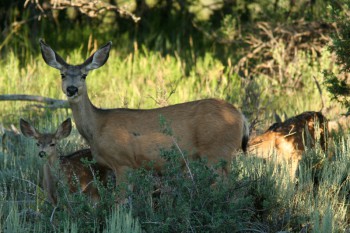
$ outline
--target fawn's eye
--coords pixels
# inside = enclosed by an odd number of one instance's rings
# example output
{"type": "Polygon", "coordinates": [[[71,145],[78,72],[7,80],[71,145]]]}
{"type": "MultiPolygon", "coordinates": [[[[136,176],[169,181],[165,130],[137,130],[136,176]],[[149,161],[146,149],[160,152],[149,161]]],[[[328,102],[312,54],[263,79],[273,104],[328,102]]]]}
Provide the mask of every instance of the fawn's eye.
{"type": "Polygon", "coordinates": [[[37,146],[40,147],[40,143],[36,143],[37,146]]]}
{"type": "Polygon", "coordinates": [[[50,147],[54,147],[55,145],[55,143],[51,143],[50,146],[50,147]]]}
{"type": "Polygon", "coordinates": [[[64,79],[66,77],[64,73],[63,75],[61,72],[61,78],[64,79]]]}
{"type": "Polygon", "coordinates": [[[87,76],[87,74],[83,74],[81,78],[85,80],[87,76]]]}

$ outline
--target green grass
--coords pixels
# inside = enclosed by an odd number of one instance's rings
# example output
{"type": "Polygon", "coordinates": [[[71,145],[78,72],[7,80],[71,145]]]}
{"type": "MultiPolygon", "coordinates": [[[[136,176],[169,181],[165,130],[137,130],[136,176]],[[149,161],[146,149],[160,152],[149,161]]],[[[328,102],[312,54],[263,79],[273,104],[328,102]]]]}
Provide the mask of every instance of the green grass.
{"type": "MultiPolygon", "coordinates": [[[[105,198],[100,208],[94,208],[89,199],[75,195],[62,195],[61,209],[54,214],[54,221],[50,222],[53,207],[46,202],[41,183],[41,168],[44,161],[39,158],[34,144],[31,140],[2,131],[1,136],[0,165],[0,228],[4,232],[55,232],[85,232],[81,229],[93,232],[140,232],[140,228],[152,232],[196,231],[227,232],[230,226],[237,232],[349,232],[348,204],[349,180],[348,176],[350,140],[346,135],[341,135],[335,147],[337,151],[332,161],[324,161],[322,169],[313,170],[313,162],[303,162],[298,185],[290,181],[285,167],[263,162],[253,157],[241,156],[233,162],[232,183],[219,183],[217,188],[207,185],[215,174],[205,169],[205,164],[194,163],[190,166],[199,173],[196,188],[186,175],[178,176],[177,166],[170,166],[167,174],[162,181],[167,188],[162,196],[156,197],[152,194],[156,181],[150,171],[136,170],[132,176],[138,178],[133,204],[124,208],[115,206],[113,197],[118,196],[118,191],[107,190],[105,198]],[[73,212],[67,212],[70,205],[76,207],[73,212]],[[194,189],[200,189],[208,195],[202,195],[194,189]]],[[[151,108],[211,97],[224,99],[241,109],[250,121],[257,117],[260,121],[258,130],[265,130],[273,121],[273,112],[290,116],[309,110],[321,110],[321,100],[313,76],[322,84],[322,71],[332,65],[330,54],[326,51],[318,58],[300,51],[298,60],[287,66],[288,75],[282,84],[277,82],[275,77],[260,76],[251,81],[240,78],[234,71],[234,65],[223,64],[209,51],[202,57],[196,57],[194,66],[187,65],[184,59],[172,54],[165,55],[142,48],[136,49],[125,55],[116,48],[112,53],[106,65],[88,75],[87,82],[89,96],[95,105],[102,108],[127,107],[132,108],[151,108]],[[292,85],[296,78],[302,85],[297,87],[292,85]]],[[[40,95],[53,98],[65,99],[60,87],[61,83],[59,72],[45,64],[41,56],[33,56],[22,66],[14,52],[7,54],[7,59],[0,62],[0,93],[40,95]]],[[[66,117],[73,117],[69,109],[52,110],[38,107],[29,102],[1,102],[0,121],[8,130],[11,123],[19,129],[19,118],[30,120],[37,128],[52,132],[66,117]]],[[[61,143],[61,151],[65,154],[87,146],[74,128],[72,135],[61,143]]],[[[82,63],[86,57],[81,57],[81,48],[73,51],[62,51],[69,62],[75,64],[82,63]]],[[[341,110],[337,104],[333,103],[323,91],[326,106],[336,106],[329,118],[335,117],[341,110]]],[[[305,158],[314,156],[324,158],[323,152],[311,150],[306,153],[305,158]]],[[[275,56],[277,62],[281,50],[276,47],[275,56]]]]}
{"type": "MultiPolygon", "coordinates": [[[[349,228],[348,208],[349,202],[348,198],[350,185],[348,171],[350,164],[349,154],[350,148],[350,138],[342,137],[336,148],[338,149],[332,161],[324,160],[322,167],[315,169],[314,163],[307,158],[327,156],[321,151],[313,150],[306,151],[305,158],[300,165],[301,172],[297,186],[291,181],[285,164],[279,165],[270,162],[266,163],[253,156],[240,156],[232,163],[232,171],[228,181],[219,179],[215,186],[207,186],[217,176],[213,170],[207,168],[204,162],[190,162],[190,168],[195,175],[194,181],[186,174],[181,175],[182,169],[175,160],[170,161],[166,166],[166,171],[159,181],[151,171],[140,169],[131,173],[131,181],[135,184],[134,191],[130,193],[132,204],[124,208],[115,206],[114,198],[118,196],[118,191],[107,191],[99,207],[95,208],[90,200],[77,194],[68,194],[65,186],[60,186],[60,209],[55,212],[53,224],[49,221],[54,207],[45,201],[45,195],[41,187],[41,167],[44,161],[38,157],[35,146],[31,140],[21,137],[21,148],[25,151],[25,155],[6,150],[0,153],[0,227],[3,232],[51,232],[55,229],[59,232],[96,232],[104,228],[103,232],[140,232],[141,227],[148,232],[188,232],[195,228],[195,232],[202,232],[206,230],[210,232],[233,232],[257,232],[275,232],[279,231],[296,232],[347,232],[349,228]],[[161,189],[160,196],[154,195],[155,186],[161,189]]],[[[72,151],[81,146],[81,141],[75,131],[70,138],[61,144],[65,151],[72,151]]],[[[166,155],[177,158],[176,150],[166,155]]]]}

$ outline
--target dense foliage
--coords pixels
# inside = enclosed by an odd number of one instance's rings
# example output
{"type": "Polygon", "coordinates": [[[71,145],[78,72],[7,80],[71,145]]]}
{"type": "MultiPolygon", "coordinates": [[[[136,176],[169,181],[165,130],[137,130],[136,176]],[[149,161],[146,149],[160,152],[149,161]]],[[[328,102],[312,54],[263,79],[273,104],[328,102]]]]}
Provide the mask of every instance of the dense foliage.
{"type": "Polygon", "coordinates": [[[122,48],[132,49],[135,42],[140,46],[144,46],[149,49],[166,53],[172,53],[176,52],[183,57],[188,56],[188,62],[194,63],[192,54],[203,55],[207,48],[215,48],[217,55],[221,57],[237,51],[243,46],[248,46],[242,39],[249,33],[255,33],[256,28],[255,23],[260,22],[269,22],[275,27],[278,23],[290,24],[302,19],[308,22],[319,21],[323,22],[329,17],[328,12],[324,10],[330,1],[317,0],[313,1],[263,0],[244,1],[240,0],[229,1],[217,0],[178,0],[174,1],[156,0],[105,1],[112,5],[123,7],[142,19],[136,23],[129,17],[121,15],[114,11],[106,11],[96,17],[91,18],[74,7],[63,7],[63,10],[52,10],[49,6],[49,1],[40,1],[42,8],[38,8],[34,1],[24,6],[22,1],[13,1],[7,0],[2,2],[0,14],[2,37],[4,41],[0,49],[4,53],[7,45],[18,50],[18,54],[26,56],[37,50],[37,42],[39,37],[43,37],[48,41],[55,41],[58,47],[75,48],[86,42],[90,35],[99,41],[112,40],[122,48]],[[66,32],[83,28],[83,32],[79,31],[79,35],[66,32]]]}
{"type": "Polygon", "coordinates": [[[344,105],[349,111],[350,107],[349,94],[350,94],[349,81],[349,77],[348,73],[350,70],[350,23],[348,18],[349,12],[350,2],[346,0],[341,2],[335,1],[330,5],[330,10],[332,13],[332,21],[338,25],[338,31],[332,35],[333,42],[329,49],[336,54],[337,58],[337,62],[341,68],[338,72],[331,72],[328,70],[325,71],[326,83],[328,91],[332,94],[333,98],[344,105]]]}

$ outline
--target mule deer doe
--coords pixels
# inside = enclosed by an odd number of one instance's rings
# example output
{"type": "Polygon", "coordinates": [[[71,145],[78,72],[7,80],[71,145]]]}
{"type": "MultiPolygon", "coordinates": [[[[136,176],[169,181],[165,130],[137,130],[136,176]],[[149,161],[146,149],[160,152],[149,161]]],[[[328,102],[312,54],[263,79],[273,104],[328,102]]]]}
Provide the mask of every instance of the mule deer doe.
{"type": "Polygon", "coordinates": [[[69,65],[53,50],[40,39],[41,50],[43,58],[48,65],[60,70],[62,79],[62,89],[68,99],[78,131],[86,140],[90,146],[96,161],[109,167],[116,173],[121,181],[127,169],[140,167],[144,162],[153,161],[154,167],[159,172],[165,161],[160,155],[160,149],[170,149],[174,144],[174,138],[178,138],[178,146],[189,154],[189,158],[207,157],[209,163],[216,163],[222,159],[228,161],[236,155],[238,150],[246,150],[249,133],[248,125],[243,114],[230,104],[220,100],[210,99],[189,102],[160,108],[145,110],[123,109],[100,109],[95,107],[89,99],[85,80],[89,71],[96,69],[104,65],[108,58],[112,42],[108,43],[99,49],[83,63],[79,65],[69,65]],[[163,134],[160,119],[165,119],[174,135],[163,134]]]}
{"type": "Polygon", "coordinates": [[[314,147],[317,140],[325,152],[327,148],[327,120],[320,112],[316,112],[308,111],[310,112],[305,112],[281,122],[275,123],[269,127],[269,129],[264,133],[251,139],[248,144],[249,151],[259,157],[268,158],[272,155],[274,150],[276,150],[277,156],[277,162],[287,161],[290,165],[290,174],[291,178],[294,178],[300,161],[305,150],[305,146],[314,147]]]}
{"type": "Polygon", "coordinates": [[[47,193],[49,199],[52,204],[56,205],[57,203],[56,193],[58,177],[55,174],[54,166],[58,164],[60,169],[66,177],[70,188],[70,192],[78,192],[76,183],[78,182],[82,191],[92,197],[93,201],[98,201],[99,199],[98,189],[92,184],[96,175],[98,175],[102,183],[107,183],[107,173],[109,169],[98,164],[93,164],[88,167],[84,165],[81,159],[86,158],[84,159],[92,160],[91,149],[86,149],[80,150],[65,156],[59,156],[57,150],[57,143],[62,139],[70,135],[72,127],[70,118],[67,118],[58,128],[55,133],[41,133],[32,126],[31,124],[20,118],[20,129],[24,136],[35,139],[40,150],[39,155],[41,157],[47,156],[47,161],[43,167],[43,185],[44,189],[47,193]]]}

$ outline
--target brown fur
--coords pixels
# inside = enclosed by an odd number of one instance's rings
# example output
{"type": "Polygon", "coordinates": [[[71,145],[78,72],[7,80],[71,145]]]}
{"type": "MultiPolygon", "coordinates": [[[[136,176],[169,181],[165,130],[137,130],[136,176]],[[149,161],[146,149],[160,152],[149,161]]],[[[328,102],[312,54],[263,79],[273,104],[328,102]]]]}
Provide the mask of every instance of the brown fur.
{"type": "Polygon", "coordinates": [[[98,162],[111,168],[122,178],[126,169],[140,167],[144,162],[153,161],[156,169],[160,170],[164,162],[160,155],[160,149],[170,149],[174,144],[175,138],[180,148],[188,154],[190,158],[206,157],[210,163],[215,163],[222,159],[228,161],[236,156],[238,150],[246,150],[249,132],[247,123],[242,113],[230,104],[220,100],[212,99],[202,100],[179,104],[161,108],[146,110],[114,109],[103,110],[93,106],[88,96],[85,78],[90,70],[99,68],[106,62],[111,46],[111,42],[101,48],[81,65],[69,65],[55,52],[41,40],[40,44],[43,57],[47,64],[61,71],[62,78],[62,89],[68,98],[78,130],[87,141],[95,157],[98,162]],[[172,130],[172,135],[166,135],[161,125],[161,119],[165,119],[168,128],[172,130]]]}
{"type": "Polygon", "coordinates": [[[339,119],[332,120],[328,122],[328,129],[330,133],[336,133],[345,132],[349,131],[350,127],[350,115],[344,115],[338,118],[339,119]]]}
{"type": "Polygon", "coordinates": [[[327,119],[319,112],[311,112],[305,112],[294,117],[290,118],[283,122],[274,124],[264,133],[251,139],[248,144],[248,151],[262,158],[269,158],[275,149],[277,156],[277,161],[280,162],[284,160],[291,164],[290,172],[292,178],[294,177],[298,164],[302,157],[302,155],[305,150],[305,145],[311,148],[315,146],[315,142],[318,141],[325,152],[327,148],[327,119]],[[319,125],[317,132],[315,129],[315,120],[319,125]]]}
{"type": "Polygon", "coordinates": [[[62,172],[67,180],[71,192],[77,192],[77,185],[80,185],[80,189],[85,193],[91,196],[94,201],[99,201],[99,194],[97,188],[92,183],[94,179],[94,175],[97,175],[103,183],[106,183],[108,170],[107,168],[98,164],[94,164],[90,167],[86,166],[82,163],[81,159],[85,159],[92,160],[93,158],[90,149],[86,149],[80,150],[66,156],[58,156],[57,149],[57,143],[63,138],[69,136],[71,129],[71,121],[68,119],[60,125],[56,133],[46,133],[44,134],[39,132],[26,121],[21,118],[20,125],[22,133],[27,137],[31,137],[35,139],[40,150],[39,155],[43,157],[44,153],[47,157],[47,161],[43,166],[43,186],[51,203],[57,206],[57,194],[56,192],[58,180],[57,173],[62,172]],[[57,164],[59,167],[59,171],[54,170],[57,164]]]}
{"type": "Polygon", "coordinates": [[[80,187],[83,192],[90,195],[94,200],[98,200],[99,196],[97,188],[90,184],[94,181],[94,176],[99,178],[102,183],[106,184],[108,176],[109,169],[97,163],[92,164],[88,166],[87,165],[83,165],[82,160],[83,159],[90,161],[92,161],[93,157],[90,149],[82,149],[71,154],[64,156],[60,156],[59,161],[60,169],[64,170],[65,177],[66,177],[70,188],[70,192],[74,193],[78,191],[77,186],[72,184],[78,182],[79,185],[80,183],[80,187]]]}

